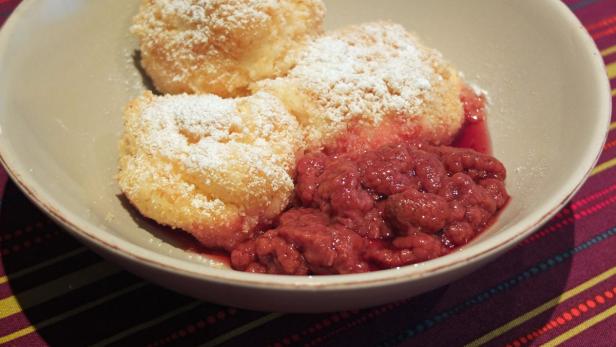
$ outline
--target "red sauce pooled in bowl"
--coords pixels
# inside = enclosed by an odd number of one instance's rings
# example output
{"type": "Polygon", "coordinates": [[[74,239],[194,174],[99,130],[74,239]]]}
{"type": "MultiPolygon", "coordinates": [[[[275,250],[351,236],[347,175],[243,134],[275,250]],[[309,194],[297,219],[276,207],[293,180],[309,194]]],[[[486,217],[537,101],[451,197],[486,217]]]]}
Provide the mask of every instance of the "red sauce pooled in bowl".
{"type": "Polygon", "coordinates": [[[454,146],[467,148],[414,144],[399,142],[382,146],[376,149],[342,154],[310,153],[298,160],[295,192],[297,197],[295,206],[281,215],[275,228],[256,234],[254,238],[237,246],[231,253],[231,266],[238,270],[253,272],[297,275],[357,273],[401,266],[429,260],[446,254],[467,243],[490,224],[509,199],[504,183],[506,171],[503,165],[489,154],[490,144],[485,125],[484,100],[467,89],[461,94],[466,118],[466,125],[454,142],[454,146]]]}
{"type": "Polygon", "coordinates": [[[486,118],[485,103],[484,97],[478,96],[468,86],[462,90],[460,98],[462,102],[464,110],[465,122],[463,127],[451,145],[454,147],[471,149],[486,154],[492,154],[491,143],[487,126],[486,118]]]}

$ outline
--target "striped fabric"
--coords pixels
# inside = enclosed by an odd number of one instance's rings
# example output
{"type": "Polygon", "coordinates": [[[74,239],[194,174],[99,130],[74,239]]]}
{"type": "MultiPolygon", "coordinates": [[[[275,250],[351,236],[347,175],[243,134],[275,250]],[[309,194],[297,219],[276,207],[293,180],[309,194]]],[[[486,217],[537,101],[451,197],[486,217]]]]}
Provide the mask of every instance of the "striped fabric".
{"type": "MultiPolygon", "coordinates": [[[[481,345],[520,346],[525,345],[616,346],[616,181],[616,116],[609,137],[598,165],[584,187],[558,215],[504,257],[463,279],[415,298],[370,309],[313,315],[261,313],[214,305],[177,294],[148,283],[102,260],[55,225],[26,200],[0,169],[0,334],[0,344],[26,346],[114,345],[119,346],[292,346],[364,346],[433,346],[481,345]]],[[[616,0],[566,0],[567,5],[578,15],[600,47],[616,96],[616,0]]],[[[15,0],[0,0],[0,26],[19,1],[15,0]]]]}

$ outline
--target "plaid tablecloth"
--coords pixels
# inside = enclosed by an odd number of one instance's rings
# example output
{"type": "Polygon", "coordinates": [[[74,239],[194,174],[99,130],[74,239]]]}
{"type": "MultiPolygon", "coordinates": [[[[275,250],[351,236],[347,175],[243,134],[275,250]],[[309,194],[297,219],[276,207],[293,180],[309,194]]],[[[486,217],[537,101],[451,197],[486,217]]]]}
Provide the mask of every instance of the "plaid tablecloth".
{"type": "MultiPolygon", "coordinates": [[[[102,260],[53,223],[24,197],[0,168],[0,344],[20,346],[73,346],[90,345],[145,346],[293,346],[373,346],[414,345],[418,346],[497,345],[518,346],[527,345],[616,346],[616,122],[612,122],[612,129],[597,167],[583,188],[557,216],[504,257],[463,279],[415,298],[370,309],[310,315],[253,312],[215,305],[180,295],[144,281],[102,260]]],[[[583,22],[601,50],[610,79],[616,77],[616,0],[567,0],[567,4],[583,22]]],[[[17,5],[19,0],[0,0],[0,26],[17,5]]],[[[616,78],[610,83],[616,87],[616,78]]]]}

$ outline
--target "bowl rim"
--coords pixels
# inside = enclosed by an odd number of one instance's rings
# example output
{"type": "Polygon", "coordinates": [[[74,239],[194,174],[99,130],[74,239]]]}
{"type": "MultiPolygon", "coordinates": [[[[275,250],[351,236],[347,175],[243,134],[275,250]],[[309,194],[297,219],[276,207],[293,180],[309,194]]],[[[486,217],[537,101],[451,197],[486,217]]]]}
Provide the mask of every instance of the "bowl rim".
{"type": "MultiPolygon", "coordinates": [[[[559,0],[552,0],[545,3],[570,26],[578,28],[578,35],[570,39],[579,40],[586,49],[586,54],[591,54],[593,63],[588,67],[589,75],[597,85],[601,84],[602,91],[595,96],[599,112],[604,118],[604,122],[597,121],[592,130],[593,135],[584,150],[583,159],[562,188],[535,211],[497,235],[489,242],[480,242],[469,245],[462,250],[430,261],[397,268],[360,274],[313,276],[296,276],[255,274],[211,267],[164,255],[137,245],[105,231],[101,227],[90,225],[85,219],[69,210],[62,210],[51,195],[34,181],[25,179],[16,168],[19,159],[7,150],[7,146],[0,145],[0,161],[11,178],[28,198],[52,218],[80,239],[125,260],[158,270],[190,277],[195,279],[245,287],[262,288],[281,290],[334,290],[356,289],[395,284],[450,272],[482,258],[493,256],[513,246],[558,212],[579,189],[591,173],[599,158],[608,133],[611,119],[611,92],[603,61],[593,40],[575,15],[559,0]]],[[[36,5],[40,0],[23,0],[6,22],[0,31],[0,61],[8,52],[8,42],[20,19],[30,7],[36,5]]],[[[6,141],[3,136],[0,143],[6,141]]]]}

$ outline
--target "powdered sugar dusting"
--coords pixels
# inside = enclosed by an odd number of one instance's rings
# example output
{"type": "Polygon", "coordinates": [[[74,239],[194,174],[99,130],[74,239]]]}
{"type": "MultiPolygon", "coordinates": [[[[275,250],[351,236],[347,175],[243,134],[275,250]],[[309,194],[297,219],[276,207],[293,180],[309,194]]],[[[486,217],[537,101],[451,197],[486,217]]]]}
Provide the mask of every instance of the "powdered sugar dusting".
{"type": "Polygon", "coordinates": [[[264,189],[275,191],[292,185],[292,180],[287,171],[294,161],[295,143],[299,142],[298,126],[293,117],[285,111],[279,101],[272,96],[264,93],[259,93],[248,98],[232,99],[224,99],[214,95],[183,95],[156,97],[143,108],[138,127],[146,130],[142,133],[140,146],[147,152],[157,154],[170,161],[178,161],[191,177],[198,177],[202,185],[209,186],[214,185],[223,189],[241,189],[248,196],[262,194],[264,189]],[[241,107],[249,107],[250,112],[244,113],[241,107]]]}
{"type": "MultiPolygon", "coordinates": [[[[256,88],[268,90],[295,88],[299,92],[316,102],[321,123],[327,123],[333,128],[343,127],[352,119],[358,119],[377,125],[385,115],[392,114],[420,115],[422,104],[432,95],[431,90],[441,76],[435,73],[432,63],[440,58],[437,52],[423,48],[401,25],[379,22],[360,25],[334,32],[317,39],[310,43],[296,65],[287,76],[273,80],[261,82],[256,88]]],[[[314,134],[308,134],[308,138],[319,136],[314,134]]]]}
{"type": "Polygon", "coordinates": [[[144,49],[150,50],[161,44],[166,44],[165,51],[176,70],[171,78],[176,81],[182,81],[200,65],[186,63],[192,61],[196,62],[206,55],[221,54],[216,50],[205,50],[197,55],[192,50],[196,47],[208,47],[214,42],[221,47],[227,45],[231,46],[234,42],[231,36],[240,30],[250,33],[250,28],[263,25],[271,19],[268,13],[277,2],[273,0],[152,0],[142,7],[131,29],[139,38],[144,49]]]}
{"type": "Polygon", "coordinates": [[[430,79],[433,72],[431,68],[422,58],[422,53],[408,33],[400,25],[365,24],[355,31],[344,31],[315,40],[308,48],[296,68],[291,71],[288,77],[300,79],[306,88],[316,92],[326,108],[333,111],[327,115],[336,123],[358,115],[378,122],[383,115],[393,110],[414,109],[422,102],[417,96],[431,87],[430,79]]]}
{"type": "Polygon", "coordinates": [[[230,1],[210,0],[154,0],[155,6],[160,6],[161,10],[163,16],[176,16],[189,23],[194,23],[200,27],[209,28],[221,28],[228,25],[239,27],[249,25],[253,22],[267,20],[267,15],[263,11],[266,5],[274,4],[274,1],[262,0],[251,0],[247,1],[235,0],[230,1]]]}

